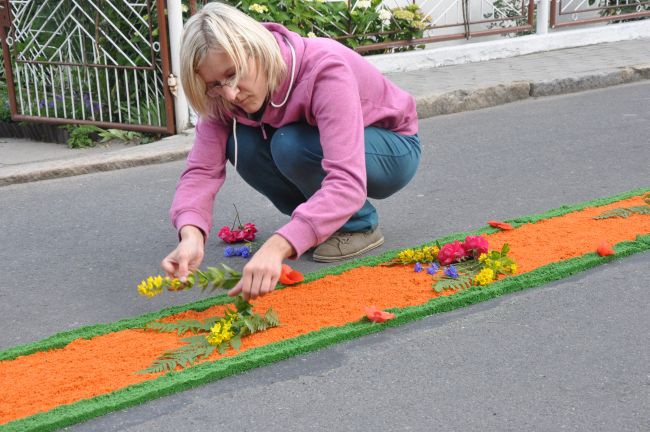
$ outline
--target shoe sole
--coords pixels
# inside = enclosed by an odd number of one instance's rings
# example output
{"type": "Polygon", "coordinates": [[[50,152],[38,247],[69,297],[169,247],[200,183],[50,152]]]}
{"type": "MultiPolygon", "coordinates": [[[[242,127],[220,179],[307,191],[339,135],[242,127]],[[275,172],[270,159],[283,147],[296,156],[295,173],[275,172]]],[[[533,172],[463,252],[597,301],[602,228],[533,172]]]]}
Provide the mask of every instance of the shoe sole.
{"type": "Polygon", "coordinates": [[[312,257],[314,261],[319,262],[328,263],[341,261],[361,255],[371,250],[380,246],[384,243],[384,237],[383,237],[377,241],[354,253],[342,256],[332,257],[328,257],[317,255],[313,255],[312,257]]]}

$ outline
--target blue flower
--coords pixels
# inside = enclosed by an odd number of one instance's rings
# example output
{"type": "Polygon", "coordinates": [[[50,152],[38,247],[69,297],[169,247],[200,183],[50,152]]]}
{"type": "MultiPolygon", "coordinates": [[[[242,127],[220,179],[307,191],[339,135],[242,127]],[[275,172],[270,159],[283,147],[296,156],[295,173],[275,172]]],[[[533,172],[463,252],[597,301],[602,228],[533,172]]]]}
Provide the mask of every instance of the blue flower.
{"type": "Polygon", "coordinates": [[[414,271],[417,272],[421,272],[422,270],[422,265],[418,262],[417,262],[414,267],[414,271]]]}
{"type": "Polygon", "coordinates": [[[236,255],[236,252],[234,247],[229,246],[224,249],[224,256],[227,257],[231,257],[236,255]]]}
{"type": "Polygon", "coordinates": [[[426,270],[429,275],[434,275],[439,270],[439,266],[435,263],[431,263],[429,267],[426,270]]]}
{"type": "Polygon", "coordinates": [[[444,269],[444,273],[446,276],[454,279],[458,278],[459,275],[456,269],[453,264],[444,269]]]}
{"type": "Polygon", "coordinates": [[[248,246],[244,246],[239,249],[238,250],[238,255],[239,255],[244,258],[249,258],[250,256],[250,249],[248,246]]]}

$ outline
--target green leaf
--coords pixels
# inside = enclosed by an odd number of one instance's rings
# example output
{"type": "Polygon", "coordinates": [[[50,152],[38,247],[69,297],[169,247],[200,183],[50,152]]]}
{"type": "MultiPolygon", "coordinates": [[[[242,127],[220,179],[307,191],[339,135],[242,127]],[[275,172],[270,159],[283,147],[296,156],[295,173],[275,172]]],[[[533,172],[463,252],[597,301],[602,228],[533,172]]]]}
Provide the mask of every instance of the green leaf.
{"type": "Polygon", "coordinates": [[[643,199],[645,203],[646,202],[649,206],[650,204],[650,193],[647,193],[643,195],[643,199]]]}
{"type": "Polygon", "coordinates": [[[439,293],[446,289],[462,290],[470,287],[472,279],[470,276],[464,275],[459,275],[459,277],[455,279],[446,277],[442,278],[436,282],[433,287],[434,290],[439,293]]]}
{"type": "Polygon", "coordinates": [[[236,336],[229,340],[231,346],[236,350],[239,351],[239,350],[241,346],[241,340],[240,336],[236,336]]]}
{"type": "Polygon", "coordinates": [[[206,328],[206,324],[197,320],[181,320],[173,322],[162,322],[156,321],[146,324],[145,328],[161,332],[176,332],[179,336],[187,332],[197,333],[201,331],[209,331],[210,326],[206,328]]]}
{"type": "Polygon", "coordinates": [[[509,244],[508,243],[504,243],[504,244],[501,251],[501,255],[503,256],[507,255],[507,254],[510,250],[509,244]]]}
{"type": "Polygon", "coordinates": [[[265,318],[271,327],[275,327],[279,325],[279,318],[275,311],[271,310],[273,309],[268,309],[265,315],[265,318]]]}
{"type": "Polygon", "coordinates": [[[643,215],[650,215],[650,206],[632,206],[634,207],[629,207],[629,210],[635,213],[643,215]]]}
{"type": "Polygon", "coordinates": [[[625,208],[615,208],[617,209],[613,209],[603,212],[599,215],[593,218],[596,219],[603,219],[620,217],[621,218],[625,218],[629,217],[632,213],[629,209],[625,208]]]}

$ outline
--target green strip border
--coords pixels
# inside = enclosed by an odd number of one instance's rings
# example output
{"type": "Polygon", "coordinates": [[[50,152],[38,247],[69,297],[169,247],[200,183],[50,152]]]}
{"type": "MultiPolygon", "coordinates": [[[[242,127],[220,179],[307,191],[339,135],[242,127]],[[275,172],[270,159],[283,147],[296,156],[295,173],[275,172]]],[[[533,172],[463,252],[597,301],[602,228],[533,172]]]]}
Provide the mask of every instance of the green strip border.
{"type": "MultiPolygon", "coordinates": [[[[42,431],[56,429],[196,386],[300,354],[310,352],[336,343],[379,331],[386,327],[393,327],[437,313],[449,311],[509,293],[540,285],[563,278],[607,262],[650,249],[650,233],[630,242],[622,242],[616,245],[616,254],[608,257],[600,257],[594,253],[544,266],[527,273],[509,277],[486,287],[475,287],[448,297],[437,297],[422,305],[399,309],[390,309],[396,313],[396,318],[380,326],[362,320],[340,327],[329,327],[301,336],[252,349],[234,357],[201,364],[181,371],[167,374],[153,380],[133,385],[117,391],[56,408],[2,425],[0,431],[42,431]]],[[[58,334],[39,342],[9,349],[0,353],[0,359],[13,358],[38,351],[60,347],[77,338],[87,338],[128,328],[141,328],[146,322],[190,309],[202,310],[214,305],[229,302],[229,297],[222,295],[216,297],[112,323],[86,327],[58,334]]],[[[509,221],[514,225],[535,222],[591,207],[604,205],[647,192],[650,188],[641,188],[612,197],[594,200],[573,206],[565,206],[537,215],[519,218],[509,221]]],[[[398,250],[393,250],[378,256],[360,259],[343,265],[309,274],[306,279],[310,281],[331,274],[339,274],[348,269],[364,265],[376,265],[393,257],[398,250]]],[[[476,231],[464,233],[456,233],[438,240],[443,243],[474,234],[496,232],[493,228],[485,227],[476,231]]]]}

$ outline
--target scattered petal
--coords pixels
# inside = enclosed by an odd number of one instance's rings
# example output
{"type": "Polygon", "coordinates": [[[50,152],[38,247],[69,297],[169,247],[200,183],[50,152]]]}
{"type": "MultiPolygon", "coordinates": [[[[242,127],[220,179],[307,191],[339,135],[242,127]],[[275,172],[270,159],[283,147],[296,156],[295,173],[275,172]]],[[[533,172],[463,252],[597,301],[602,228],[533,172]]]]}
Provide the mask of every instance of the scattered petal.
{"type": "Polygon", "coordinates": [[[615,252],[611,245],[607,242],[606,241],[602,241],[598,247],[597,252],[599,256],[607,256],[615,254],[615,252]]]}
{"type": "Polygon", "coordinates": [[[496,221],[492,220],[487,222],[490,226],[501,229],[502,230],[513,230],[514,228],[511,224],[500,221],[496,221]]]}
{"type": "Polygon", "coordinates": [[[396,314],[382,311],[373,306],[366,306],[365,309],[366,317],[371,321],[377,323],[382,323],[395,317],[396,314]]]}
{"type": "Polygon", "coordinates": [[[304,276],[298,271],[292,269],[288,264],[283,264],[282,267],[281,274],[279,280],[280,283],[286,285],[290,285],[298,283],[304,281],[304,276]]]}
{"type": "Polygon", "coordinates": [[[414,271],[416,272],[420,272],[422,271],[422,267],[421,263],[417,262],[414,267],[414,271]]]}

